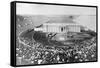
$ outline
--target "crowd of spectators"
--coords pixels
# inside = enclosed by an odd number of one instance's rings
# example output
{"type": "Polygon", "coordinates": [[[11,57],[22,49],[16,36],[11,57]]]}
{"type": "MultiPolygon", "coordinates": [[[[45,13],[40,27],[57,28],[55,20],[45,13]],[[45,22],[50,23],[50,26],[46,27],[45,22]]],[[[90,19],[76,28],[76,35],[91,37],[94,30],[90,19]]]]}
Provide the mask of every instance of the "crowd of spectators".
{"type": "Polygon", "coordinates": [[[78,62],[92,61],[96,61],[97,60],[96,43],[96,38],[95,36],[90,39],[87,39],[80,42],[77,41],[73,42],[74,44],[63,46],[62,45],[58,46],[54,44],[52,46],[48,44],[47,46],[47,44],[45,45],[42,43],[38,42],[34,40],[33,39],[30,43],[30,40],[26,40],[25,38],[21,38],[17,40],[18,44],[17,45],[16,51],[17,63],[19,65],[25,65],[34,64],[32,65],[37,64],[46,64],[59,63],[63,63],[78,62]]]}

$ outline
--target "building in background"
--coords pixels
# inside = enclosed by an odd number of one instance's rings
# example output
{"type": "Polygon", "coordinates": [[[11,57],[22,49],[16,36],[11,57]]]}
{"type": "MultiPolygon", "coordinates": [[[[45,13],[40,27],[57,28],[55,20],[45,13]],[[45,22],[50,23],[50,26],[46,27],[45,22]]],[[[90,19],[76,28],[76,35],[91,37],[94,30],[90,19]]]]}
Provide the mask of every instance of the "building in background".
{"type": "Polygon", "coordinates": [[[82,26],[78,24],[74,23],[43,23],[43,25],[37,28],[35,28],[35,31],[41,31],[46,32],[57,33],[61,33],[74,32],[81,32],[82,26]]]}

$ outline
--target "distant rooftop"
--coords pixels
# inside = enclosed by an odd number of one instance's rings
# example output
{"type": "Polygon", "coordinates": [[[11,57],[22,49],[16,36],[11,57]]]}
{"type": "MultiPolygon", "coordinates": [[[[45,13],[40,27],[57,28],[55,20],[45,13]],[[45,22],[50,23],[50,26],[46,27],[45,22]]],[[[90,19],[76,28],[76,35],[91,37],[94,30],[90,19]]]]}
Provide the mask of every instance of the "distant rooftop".
{"type": "Polygon", "coordinates": [[[55,22],[53,23],[43,23],[43,25],[64,25],[62,26],[67,25],[79,25],[80,27],[80,24],[74,23],[65,23],[67,22],[63,23],[58,23],[60,22],[56,23],[55,22]]]}

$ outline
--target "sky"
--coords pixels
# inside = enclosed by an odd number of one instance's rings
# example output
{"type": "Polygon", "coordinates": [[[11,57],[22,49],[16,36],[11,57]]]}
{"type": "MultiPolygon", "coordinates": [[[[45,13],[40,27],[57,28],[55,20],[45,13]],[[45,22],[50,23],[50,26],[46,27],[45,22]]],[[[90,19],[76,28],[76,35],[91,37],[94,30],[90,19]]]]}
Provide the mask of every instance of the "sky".
{"type": "Polygon", "coordinates": [[[82,7],[70,6],[66,6],[52,5],[39,4],[35,4],[23,3],[17,3],[16,9],[16,13],[19,15],[45,15],[49,16],[56,15],[74,15],[72,16],[77,15],[79,15],[79,17],[75,19],[76,22],[91,29],[92,30],[96,31],[96,8],[92,7],[82,7]]]}
{"type": "Polygon", "coordinates": [[[61,14],[66,15],[72,15],[70,14],[77,15],[95,15],[96,13],[95,8],[89,7],[83,7],[69,6],[65,6],[51,5],[37,4],[21,3],[17,3],[17,14],[23,14],[34,15],[38,15],[36,14],[41,15],[63,15],[61,14]]]}

